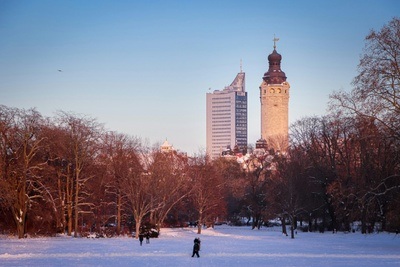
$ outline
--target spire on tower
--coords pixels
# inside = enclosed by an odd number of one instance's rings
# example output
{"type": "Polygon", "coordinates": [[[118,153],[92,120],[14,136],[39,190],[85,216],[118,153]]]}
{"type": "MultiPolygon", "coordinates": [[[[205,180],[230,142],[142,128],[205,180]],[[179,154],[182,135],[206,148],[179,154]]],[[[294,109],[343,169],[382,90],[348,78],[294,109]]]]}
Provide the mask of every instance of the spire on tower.
{"type": "Polygon", "coordinates": [[[274,33],[274,40],[273,38],[274,46],[274,51],[276,48],[276,42],[279,41],[279,38],[276,38],[274,33]]]}
{"type": "Polygon", "coordinates": [[[240,73],[242,73],[242,59],[240,59],[240,73]]]}

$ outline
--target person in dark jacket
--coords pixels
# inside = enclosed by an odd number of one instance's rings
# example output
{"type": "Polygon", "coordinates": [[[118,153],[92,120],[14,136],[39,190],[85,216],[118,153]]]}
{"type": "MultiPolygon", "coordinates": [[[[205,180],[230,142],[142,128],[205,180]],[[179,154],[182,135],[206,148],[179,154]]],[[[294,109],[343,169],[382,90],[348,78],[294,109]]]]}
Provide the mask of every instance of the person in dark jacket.
{"type": "Polygon", "coordinates": [[[141,245],[142,247],[142,243],[144,238],[143,234],[139,234],[140,247],[141,245]]]}
{"type": "Polygon", "coordinates": [[[195,238],[194,241],[195,244],[196,242],[199,246],[199,252],[201,247],[201,245],[200,247],[201,243],[200,238],[195,238]]]}
{"type": "Polygon", "coordinates": [[[197,257],[201,257],[199,256],[200,246],[200,238],[195,238],[194,241],[193,252],[192,256],[193,258],[196,253],[197,257]]]}
{"type": "Polygon", "coordinates": [[[201,257],[199,255],[199,251],[200,247],[199,243],[195,242],[193,248],[192,258],[193,257],[195,256],[193,255],[197,255],[197,257],[201,257]]]}

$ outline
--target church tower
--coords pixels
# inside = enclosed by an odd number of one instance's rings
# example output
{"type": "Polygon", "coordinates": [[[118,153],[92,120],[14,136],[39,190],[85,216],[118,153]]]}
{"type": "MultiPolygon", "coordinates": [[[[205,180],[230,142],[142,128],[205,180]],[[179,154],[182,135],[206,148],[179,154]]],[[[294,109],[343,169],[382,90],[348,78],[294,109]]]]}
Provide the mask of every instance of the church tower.
{"type": "Polygon", "coordinates": [[[276,43],[279,39],[274,37],[274,51],[268,56],[269,66],[268,71],[264,74],[262,83],[260,87],[261,117],[261,138],[267,141],[268,147],[272,148],[276,151],[285,151],[288,146],[288,115],[289,93],[290,86],[286,79],[287,78],[285,74],[281,69],[281,63],[282,57],[276,50],[276,43]]]}

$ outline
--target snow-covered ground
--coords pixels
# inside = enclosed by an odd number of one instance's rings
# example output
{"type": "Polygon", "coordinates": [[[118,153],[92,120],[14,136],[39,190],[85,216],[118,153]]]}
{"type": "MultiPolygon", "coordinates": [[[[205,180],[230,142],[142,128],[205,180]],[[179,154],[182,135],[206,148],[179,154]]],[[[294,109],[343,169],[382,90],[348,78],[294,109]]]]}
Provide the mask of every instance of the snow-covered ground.
{"type": "Polygon", "coordinates": [[[20,239],[0,236],[0,266],[241,266],[308,266],[400,266],[400,235],[384,233],[364,235],[358,233],[308,233],[298,232],[294,239],[281,235],[278,229],[266,228],[259,230],[252,230],[248,227],[218,226],[214,229],[204,229],[201,235],[197,235],[195,228],[173,229],[163,229],[159,238],[150,240],[150,245],[145,242],[140,246],[139,241],[128,237],[92,239],[88,238],[76,238],[65,236],[49,238],[36,238],[20,239]],[[201,245],[200,258],[191,258],[193,240],[197,237],[201,237],[201,245]]]}

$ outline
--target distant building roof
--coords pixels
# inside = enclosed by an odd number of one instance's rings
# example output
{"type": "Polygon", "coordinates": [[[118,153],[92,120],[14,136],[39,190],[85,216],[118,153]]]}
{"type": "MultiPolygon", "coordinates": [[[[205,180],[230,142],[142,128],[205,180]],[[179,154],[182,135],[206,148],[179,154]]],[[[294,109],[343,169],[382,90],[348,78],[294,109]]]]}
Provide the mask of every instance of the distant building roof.
{"type": "Polygon", "coordinates": [[[170,152],[174,151],[174,150],[173,146],[169,144],[167,140],[165,140],[163,144],[161,146],[161,151],[164,152],[170,152]]]}

